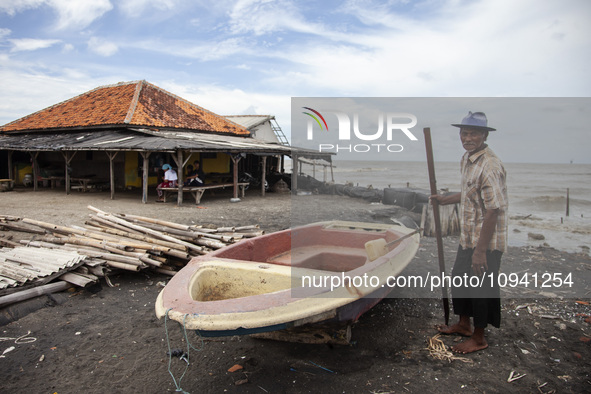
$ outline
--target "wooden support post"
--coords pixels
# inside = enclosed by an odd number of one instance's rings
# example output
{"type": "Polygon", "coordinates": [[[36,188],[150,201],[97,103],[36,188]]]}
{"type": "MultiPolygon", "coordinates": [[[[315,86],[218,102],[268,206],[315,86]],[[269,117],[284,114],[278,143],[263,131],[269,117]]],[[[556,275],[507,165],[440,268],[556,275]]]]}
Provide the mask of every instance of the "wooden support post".
{"type": "Polygon", "coordinates": [[[147,202],[148,190],[148,182],[149,166],[149,162],[148,158],[149,158],[151,152],[140,152],[141,155],[143,159],[143,165],[142,170],[143,168],[142,181],[142,203],[146,204],[147,202]]]}
{"type": "Polygon", "coordinates": [[[264,156],[262,158],[262,162],[261,181],[261,194],[264,198],[265,194],[266,176],[266,162],[267,158],[268,157],[264,156]]]}
{"type": "Polygon", "coordinates": [[[187,156],[185,157],[187,158],[184,158],[181,168],[184,168],[190,159],[192,154],[192,153],[193,152],[189,151],[187,156]]]}
{"type": "Polygon", "coordinates": [[[291,191],[292,189],[292,194],[296,194],[297,192],[297,186],[298,166],[299,166],[298,162],[298,158],[297,154],[292,154],[292,177],[291,181],[292,185],[291,191]]]}
{"type": "Polygon", "coordinates": [[[38,166],[37,159],[39,152],[30,152],[30,153],[32,160],[32,168],[33,174],[32,172],[33,180],[33,190],[36,191],[38,186],[37,183],[37,179],[39,175],[38,172],[38,166]]]}
{"type": "Polygon", "coordinates": [[[178,176],[177,182],[178,184],[177,203],[178,206],[182,205],[183,201],[183,183],[184,185],[183,176],[183,167],[184,163],[183,158],[183,150],[178,150],[176,157],[172,156],[177,165],[177,178],[178,176]]]}
{"type": "Polygon", "coordinates": [[[570,216],[569,215],[569,188],[567,188],[566,201],[566,217],[570,216]]]}
{"type": "Polygon", "coordinates": [[[118,152],[114,152],[106,152],[109,158],[110,166],[110,182],[111,196],[111,200],[114,200],[115,189],[114,168],[114,160],[118,152]]]}
{"type": "Polygon", "coordinates": [[[230,200],[233,202],[237,202],[241,200],[238,197],[238,164],[241,159],[242,158],[240,154],[235,154],[230,156],[233,162],[233,198],[230,200]]]}
{"type": "Polygon", "coordinates": [[[12,151],[8,151],[8,178],[13,180],[16,181],[16,180],[13,167],[13,159],[12,161],[14,151],[10,150],[12,151]]]}
{"type": "Polygon", "coordinates": [[[63,152],[63,154],[65,161],[65,184],[66,194],[70,193],[71,185],[71,181],[70,172],[68,171],[71,162],[76,153],[76,150],[71,153],[68,151],[65,152],[63,152]]]}

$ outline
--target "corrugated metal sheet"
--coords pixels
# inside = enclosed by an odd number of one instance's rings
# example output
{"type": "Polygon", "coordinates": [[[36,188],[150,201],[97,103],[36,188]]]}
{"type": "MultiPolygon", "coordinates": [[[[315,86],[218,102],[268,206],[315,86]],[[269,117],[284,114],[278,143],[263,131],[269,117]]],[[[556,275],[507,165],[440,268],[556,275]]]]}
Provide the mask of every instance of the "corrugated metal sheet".
{"type": "Polygon", "coordinates": [[[244,127],[250,131],[254,128],[265,122],[269,121],[275,117],[268,115],[228,115],[224,117],[244,127]]]}
{"type": "MultiPolygon", "coordinates": [[[[107,129],[90,132],[84,131],[65,133],[35,133],[0,135],[0,149],[5,150],[30,151],[94,151],[99,150],[122,151],[149,151],[172,152],[179,150],[191,151],[272,154],[279,154],[290,155],[294,153],[309,157],[310,155],[319,156],[318,152],[247,138],[224,135],[189,132],[163,131],[158,131],[146,129],[107,129]]],[[[329,157],[329,154],[319,155],[329,157]]]]}
{"type": "Polygon", "coordinates": [[[86,256],[80,255],[76,252],[53,249],[19,247],[12,249],[0,249],[0,289],[21,285],[27,282],[34,281],[68,269],[72,268],[82,261],[86,256]]]}

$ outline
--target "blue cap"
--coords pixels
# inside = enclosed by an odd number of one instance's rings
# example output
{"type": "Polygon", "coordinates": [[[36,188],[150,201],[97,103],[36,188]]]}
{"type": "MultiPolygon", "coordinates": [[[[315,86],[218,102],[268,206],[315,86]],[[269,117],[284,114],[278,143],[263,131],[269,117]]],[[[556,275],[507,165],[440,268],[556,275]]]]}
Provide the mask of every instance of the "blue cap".
{"type": "Polygon", "coordinates": [[[163,170],[171,169],[172,167],[168,164],[164,164],[162,167],[163,170]]]}
{"type": "Polygon", "coordinates": [[[487,120],[486,115],[482,112],[475,112],[473,113],[470,111],[467,116],[463,118],[461,124],[452,124],[452,126],[463,128],[461,127],[467,127],[480,129],[484,131],[493,131],[497,129],[487,126],[487,120]]]}

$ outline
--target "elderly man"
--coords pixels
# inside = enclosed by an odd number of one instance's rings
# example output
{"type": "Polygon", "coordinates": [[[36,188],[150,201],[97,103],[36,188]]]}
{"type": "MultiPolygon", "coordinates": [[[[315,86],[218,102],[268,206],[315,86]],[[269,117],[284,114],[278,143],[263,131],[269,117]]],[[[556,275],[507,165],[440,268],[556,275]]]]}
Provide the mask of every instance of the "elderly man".
{"type": "Polygon", "coordinates": [[[457,353],[469,353],[487,348],[488,344],[485,338],[485,329],[489,323],[498,328],[501,320],[500,295],[497,278],[502,256],[507,247],[507,213],[508,203],[506,183],[506,173],[501,161],[486,144],[489,132],[496,129],[487,126],[487,118],[483,112],[470,112],[460,123],[451,125],[460,128],[460,140],[466,152],[461,159],[461,192],[445,196],[441,195],[431,196],[431,200],[435,200],[442,205],[460,203],[461,234],[459,247],[452,274],[467,279],[462,282],[465,286],[452,288],[453,305],[454,313],[459,315],[459,322],[450,326],[439,326],[439,332],[446,334],[458,334],[469,338],[451,348],[457,353]],[[468,280],[474,276],[483,280],[482,286],[477,286],[478,280],[468,280]],[[472,329],[471,318],[473,318],[474,329],[472,329]]]}

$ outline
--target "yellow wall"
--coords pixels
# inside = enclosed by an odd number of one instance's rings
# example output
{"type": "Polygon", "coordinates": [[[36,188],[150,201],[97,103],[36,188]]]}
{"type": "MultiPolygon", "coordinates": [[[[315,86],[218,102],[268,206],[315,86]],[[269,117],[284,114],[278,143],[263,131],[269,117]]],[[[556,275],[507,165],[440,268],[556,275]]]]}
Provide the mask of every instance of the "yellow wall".
{"type": "MultiPolygon", "coordinates": [[[[187,165],[191,164],[192,165],[195,160],[199,160],[201,163],[201,168],[206,175],[206,181],[207,179],[207,174],[212,173],[230,173],[231,164],[230,166],[231,161],[230,156],[224,153],[217,153],[215,158],[205,158],[201,159],[200,153],[192,153],[187,161],[187,165]]],[[[186,176],[186,167],[184,175],[186,176]]]]}
{"type": "MultiPolygon", "coordinates": [[[[192,165],[195,160],[199,160],[201,163],[201,167],[205,174],[212,173],[229,173],[231,166],[231,160],[229,155],[222,153],[217,153],[215,158],[205,158],[201,159],[201,153],[192,153],[187,161],[187,165],[191,164],[192,165]]],[[[140,154],[136,152],[125,152],[125,186],[142,188],[142,182],[141,173],[138,177],[138,157],[140,154]]],[[[157,185],[158,180],[156,176],[150,176],[147,183],[151,186],[157,185]]],[[[183,180],[187,174],[186,166],[184,171],[183,180]]]]}
{"type": "Polygon", "coordinates": [[[33,173],[31,165],[24,165],[20,164],[16,166],[16,170],[15,174],[16,178],[15,180],[15,184],[22,184],[25,175],[27,174],[31,174],[33,173]]]}
{"type": "MultiPolygon", "coordinates": [[[[138,176],[138,156],[141,155],[137,152],[125,152],[125,187],[135,187],[142,188],[142,175],[138,176]]],[[[148,179],[148,185],[156,185],[158,180],[156,176],[150,176],[148,179]]]]}

